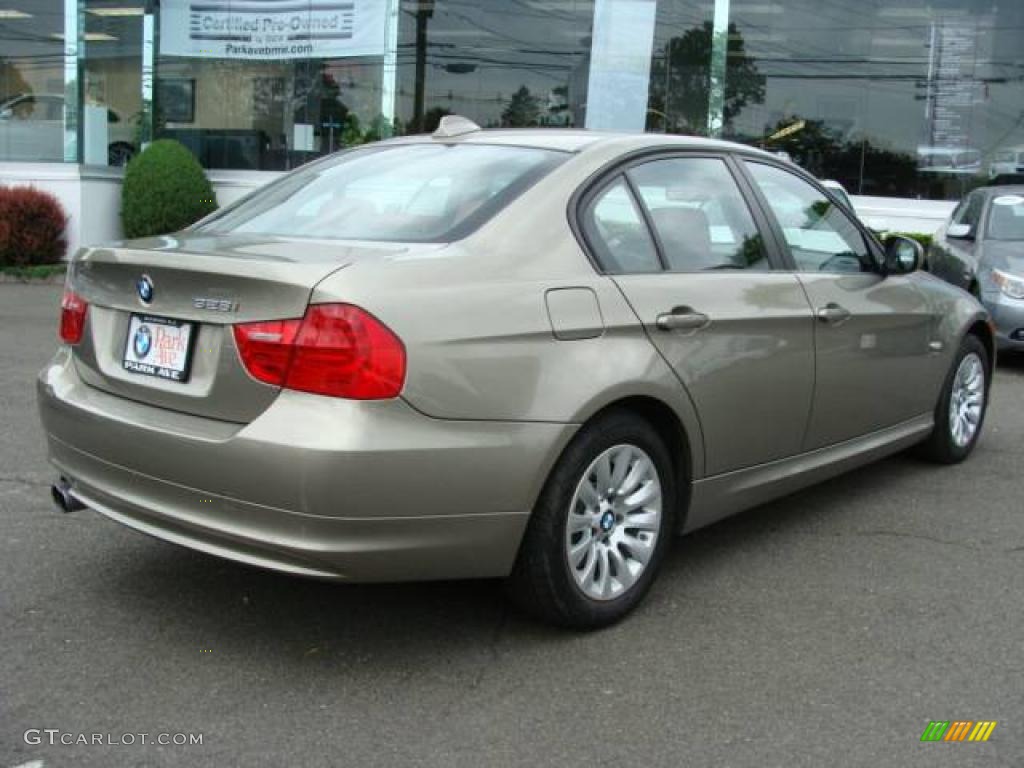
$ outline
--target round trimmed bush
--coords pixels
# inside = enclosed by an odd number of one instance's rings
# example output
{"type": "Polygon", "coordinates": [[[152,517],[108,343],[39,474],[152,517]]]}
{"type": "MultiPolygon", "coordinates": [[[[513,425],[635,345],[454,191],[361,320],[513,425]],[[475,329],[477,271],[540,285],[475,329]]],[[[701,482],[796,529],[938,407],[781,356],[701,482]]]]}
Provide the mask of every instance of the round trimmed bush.
{"type": "Polygon", "coordinates": [[[0,186],[0,266],[15,266],[19,267],[55,263],[64,257],[67,247],[65,232],[68,218],[60,203],[54,195],[31,187],[14,187],[0,186]]]}
{"type": "Polygon", "coordinates": [[[122,223],[126,237],[133,238],[164,234],[177,231],[197,221],[215,210],[217,206],[213,190],[203,170],[191,152],[178,141],[162,138],[154,142],[129,162],[125,172],[122,194],[122,223]]]}

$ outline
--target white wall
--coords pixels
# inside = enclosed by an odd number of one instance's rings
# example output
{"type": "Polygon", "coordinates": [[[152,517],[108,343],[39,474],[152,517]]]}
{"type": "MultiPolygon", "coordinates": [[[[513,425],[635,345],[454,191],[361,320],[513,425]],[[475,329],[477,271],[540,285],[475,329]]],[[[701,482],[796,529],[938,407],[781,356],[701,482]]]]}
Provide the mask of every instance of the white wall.
{"type": "MultiPolygon", "coordinates": [[[[17,186],[32,186],[55,195],[69,215],[67,234],[69,258],[83,245],[90,245],[117,240],[123,237],[120,218],[123,169],[110,167],[55,163],[32,163],[0,162],[0,185],[17,186]]],[[[208,173],[220,206],[225,206],[280,175],[276,172],[212,171],[208,173]]]]}
{"type": "MultiPolygon", "coordinates": [[[[90,245],[120,239],[122,235],[120,220],[120,197],[123,169],[55,163],[4,163],[0,164],[0,185],[29,185],[51,192],[61,201],[70,217],[68,228],[69,256],[82,245],[90,245]]],[[[951,213],[956,202],[863,196],[850,196],[855,210],[866,224],[875,229],[927,233],[934,233],[951,213]]],[[[243,171],[209,171],[209,176],[220,206],[226,205],[280,176],[280,172],[243,171]]]]}
{"type": "Polygon", "coordinates": [[[81,195],[82,205],[78,235],[78,240],[81,245],[87,245],[119,239],[122,235],[120,216],[123,169],[117,168],[83,166],[81,172],[81,195]]]}
{"type": "Polygon", "coordinates": [[[956,201],[942,201],[866,196],[851,196],[851,201],[857,214],[866,225],[876,230],[886,230],[915,233],[934,234],[952,212],[956,205],[956,201]]]}

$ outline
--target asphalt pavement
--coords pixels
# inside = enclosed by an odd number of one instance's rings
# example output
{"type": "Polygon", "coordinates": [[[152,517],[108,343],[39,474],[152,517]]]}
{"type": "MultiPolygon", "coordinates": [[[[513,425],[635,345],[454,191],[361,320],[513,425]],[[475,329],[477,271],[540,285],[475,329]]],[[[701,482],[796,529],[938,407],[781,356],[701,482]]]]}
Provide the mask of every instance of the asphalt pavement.
{"type": "MultiPolygon", "coordinates": [[[[54,350],[59,290],[51,286],[0,286],[0,767],[239,766],[432,766],[482,768],[493,766],[894,766],[1024,766],[1024,360],[1006,360],[997,371],[987,429],[973,458],[958,467],[937,467],[897,456],[678,540],[647,602],[625,622],[599,633],[574,634],[539,626],[508,608],[495,581],[361,587],[323,583],[263,572],[147,538],[87,511],[63,516],[50,503],[52,477],[35,408],[34,377],[54,350]],[[930,720],[996,720],[988,743],[921,743],[930,720]],[[193,737],[202,744],[142,744],[139,734],[193,737]]],[[[879,381],[879,398],[902,383],[879,381]]]]}

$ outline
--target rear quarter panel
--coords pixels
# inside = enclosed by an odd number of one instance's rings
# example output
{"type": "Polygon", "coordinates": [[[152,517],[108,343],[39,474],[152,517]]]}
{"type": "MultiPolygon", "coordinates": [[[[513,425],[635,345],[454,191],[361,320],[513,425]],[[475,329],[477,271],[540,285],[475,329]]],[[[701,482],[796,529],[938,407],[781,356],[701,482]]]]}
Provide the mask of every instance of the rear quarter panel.
{"type": "Polygon", "coordinates": [[[362,262],[329,277],[315,288],[313,302],[347,301],[369,310],[396,332],[406,345],[409,366],[402,397],[425,415],[445,419],[537,421],[581,424],[606,406],[625,397],[645,396],[662,401],[676,412],[689,438],[694,473],[703,470],[703,452],[699,421],[684,388],[645,335],[637,317],[612,280],[595,272],[571,231],[566,213],[568,199],[587,172],[564,167],[515,201],[492,222],[469,237],[435,253],[362,262]],[[584,338],[556,338],[544,298],[549,290],[578,287],[592,291],[599,308],[598,328],[584,338]]]}

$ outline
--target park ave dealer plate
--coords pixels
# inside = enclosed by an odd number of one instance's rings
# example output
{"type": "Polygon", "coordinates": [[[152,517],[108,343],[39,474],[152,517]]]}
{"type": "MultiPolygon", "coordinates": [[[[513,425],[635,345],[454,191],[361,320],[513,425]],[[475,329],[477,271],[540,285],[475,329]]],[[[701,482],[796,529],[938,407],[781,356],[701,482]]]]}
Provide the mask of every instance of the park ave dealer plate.
{"type": "Polygon", "coordinates": [[[123,368],[129,371],[179,382],[186,382],[189,376],[194,323],[172,319],[146,315],[132,314],[130,321],[123,359],[123,368]]]}

